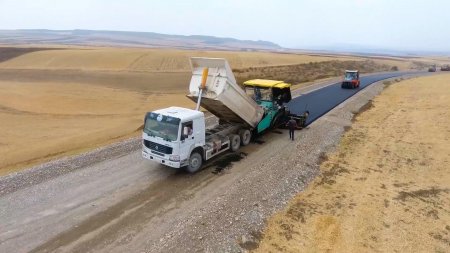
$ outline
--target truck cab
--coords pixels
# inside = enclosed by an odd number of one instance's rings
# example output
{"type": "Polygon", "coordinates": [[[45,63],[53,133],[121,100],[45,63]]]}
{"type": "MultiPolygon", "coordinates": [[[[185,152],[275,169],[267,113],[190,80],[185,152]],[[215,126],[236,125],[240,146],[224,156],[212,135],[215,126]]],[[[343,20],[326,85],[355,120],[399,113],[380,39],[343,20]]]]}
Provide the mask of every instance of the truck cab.
{"type": "Polygon", "coordinates": [[[281,117],[284,112],[284,104],[289,102],[292,99],[290,89],[291,85],[282,81],[271,80],[257,79],[249,80],[243,83],[246,94],[250,97],[259,105],[265,110],[264,117],[259,123],[257,127],[258,133],[264,132],[263,131],[272,127],[276,124],[278,118],[281,117]]]}
{"type": "Polygon", "coordinates": [[[359,71],[357,70],[346,70],[344,75],[344,79],[341,85],[342,88],[358,88],[360,85],[360,80],[359,71]]]}
{"type": "Polygon", "coordinates": [[[205,127],[204,112],[178,107],[167,108],[147,113],[145,119],[142,138],[143,138],[143,144],[142,154],[144,158],[156,161],[162,164],[175,168],[179,168],[188,165],[189,156],[196,147],[202,147],[205,143],[205,127]]]}

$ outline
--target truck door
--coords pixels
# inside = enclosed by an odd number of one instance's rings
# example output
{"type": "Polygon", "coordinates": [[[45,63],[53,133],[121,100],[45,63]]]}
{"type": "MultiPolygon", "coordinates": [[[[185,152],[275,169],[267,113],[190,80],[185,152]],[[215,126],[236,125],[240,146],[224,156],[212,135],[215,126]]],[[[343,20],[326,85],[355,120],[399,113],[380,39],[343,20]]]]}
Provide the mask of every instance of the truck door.
{"type": "Polygon", "coordinates": [[[195,143],[194,130],[195,132],[193,121],[187,121],[189,122],[182,123],[181,135],[180,156],[183,156],[179,158],[182,160],[187,159],[188,159],[190,155],[191,149],[194,147],[195,143]]]}

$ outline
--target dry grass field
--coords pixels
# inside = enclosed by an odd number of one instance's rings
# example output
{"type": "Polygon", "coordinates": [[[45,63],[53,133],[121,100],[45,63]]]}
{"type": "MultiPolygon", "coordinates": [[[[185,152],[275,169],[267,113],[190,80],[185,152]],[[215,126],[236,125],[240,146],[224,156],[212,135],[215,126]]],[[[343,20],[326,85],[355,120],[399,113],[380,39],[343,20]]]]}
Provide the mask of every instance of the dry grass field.
{"type": "Polygon", "coordinates": [[[292,199],[286,208],[269,219],[262,242],[256,252],[449,252],[450,245],[450,74],[412,79],[391,85],[378,97],[372,103],[368,110],[359,114],[350,130],[346,132],[336,152],[325,159],[321,166],[321,174],[306,190],[292,199]]]}
{"type": "Polygon", "coordinates": [[[164,49],[101,48],[78,47],[51,48],[16,48],[0,47],[0,157],[0,174],[5,174],[20,168],[61,156],[75,153],[125,138],[138,135],[143,116],[147,111],[172,105],[192,107],[193,103],[185,98],[190,78],[189,56],[198,56],[227,58],[239,79],[259,77],[287,80],[294,82],[305,82],[325,77],[341,75],[331,68],[341,69],[347,66],[368,66],[368,72],[388,70],[391,66],[382,62],[392,61],[401,69],[413,66],[411,62],[404,63],[401,59],[377,59],[368,63],[367,59],[347,56],[322,56],[260,52],[204,51],[164,49]]]}
{"type": "Polygon", "coordinates": [[[254,67],[238,69],[234,70],[238,82],[241,83],[247,80],[259,78],[277,80],[283,80],[296,86],[294,87],[299,87],[312,81],[327,78],[340,76],[344,73],[346,69],[358,69],[362,74],[367,73],[390,71],[392,66],[372,60],[343,61],[331,60],[332,61],[314,62],[304,64],[300,64],[280,66],[254,67]]]}
{"type": "Polygon", "coordinates": [[[0,64],[0,69],[32,69],[59,70],[64,69],[94,71],[132,71],[155,72],[190,72],[189,58],[194,56],[205,57],[226,58],[230,63],[233,68],[256,67],[286,65],[335,60],[355,60],[360,58],[355,57],[341,56],[318,56],[261,52],[206,51],[163,49],[139,49],[97,48],[70,48],[61,50],[41,50],[25,54],[1,63],[0,64]]]}

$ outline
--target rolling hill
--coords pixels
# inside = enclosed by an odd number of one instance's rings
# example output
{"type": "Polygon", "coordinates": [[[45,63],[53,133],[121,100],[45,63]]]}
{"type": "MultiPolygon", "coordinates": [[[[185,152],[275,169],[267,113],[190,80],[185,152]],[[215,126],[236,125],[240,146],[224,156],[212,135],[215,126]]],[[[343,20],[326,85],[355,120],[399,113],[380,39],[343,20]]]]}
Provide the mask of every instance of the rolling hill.
{"type": "Polygon", "coordinates": [[[278,50],[283,48],[275,43],[265,41],[240,40],[232,38],[224,38],[211,36],[195,35],[188,36],[178,35],[172,35],[149,32],[102,31],[86,30],[29,30],[25,29],[23,30],[0,30],[0,44],[22,44],[65,45],[98,46],[119,46],[142,47],[152,47],[159,48],[164,47],[188,49],[207,49],[230,50],[278,50]]]}

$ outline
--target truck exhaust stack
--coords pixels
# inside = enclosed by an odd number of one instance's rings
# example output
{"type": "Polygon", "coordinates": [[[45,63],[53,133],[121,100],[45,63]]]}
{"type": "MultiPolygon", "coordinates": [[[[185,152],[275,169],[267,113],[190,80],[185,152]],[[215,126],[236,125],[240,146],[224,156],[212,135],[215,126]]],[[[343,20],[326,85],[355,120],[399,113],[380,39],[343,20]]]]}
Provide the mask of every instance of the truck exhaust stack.
{"type": "Polygon", "coordinates": [[[206,87],[206,83],[209,71],[208,67],[203,69],[201,85],[199,87],[199,94],[197,102],[196,110],[199,111],[200,106],[201,102],[201,99],[203,91],[206,87]]]}

